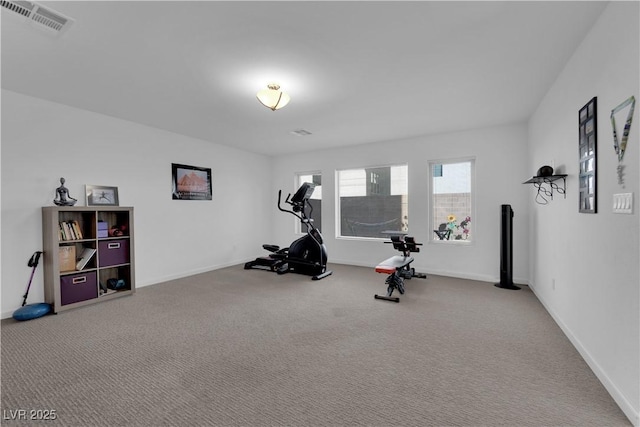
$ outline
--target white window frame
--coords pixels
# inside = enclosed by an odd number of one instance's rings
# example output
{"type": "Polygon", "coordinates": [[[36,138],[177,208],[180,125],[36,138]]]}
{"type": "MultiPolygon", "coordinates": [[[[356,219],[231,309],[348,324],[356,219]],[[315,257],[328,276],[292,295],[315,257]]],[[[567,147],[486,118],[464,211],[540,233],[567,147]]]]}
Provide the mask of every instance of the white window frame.
{"type": "MultiPolygon", "coordinates": [[[[477,235],[476,199],[476,157],[464,157],[462,158],[451,158],[430,160],[428,163],[428,169],[429,181],[428,186],[429,190],[428,195],[428,222],[430,230],[428,243],[448,245],[474,245],[477,239],[477,235]],[[443,164],[441,165],[460,163],[464,163],[470,161],[470,176],[471,210],[470,214],[471,220],[471,234],[472,238],[469,240],[440,240],[434,231],[435,227],[434,212],[434,184],[433,169],[434,165],[443,164]]],[[[461,221],[458,217],[458,223],[461,221]]]]}

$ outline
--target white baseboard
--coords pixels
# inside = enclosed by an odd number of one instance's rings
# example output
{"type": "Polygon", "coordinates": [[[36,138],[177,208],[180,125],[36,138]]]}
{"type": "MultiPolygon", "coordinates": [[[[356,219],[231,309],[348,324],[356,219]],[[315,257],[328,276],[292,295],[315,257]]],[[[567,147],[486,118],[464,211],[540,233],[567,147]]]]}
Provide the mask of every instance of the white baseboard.
{"type": "MultiPolygon", "coordinates": [[[[433,275],[480,281],[485,282],[497,283],[501,280],[497,276],[469,273],[463,273],[456,271],[440,270],[417,265],[411,264],[417,272],[425,273],[428,275],[433,275]]],[[[330,263],[337,264],[351,265],[355,266],[364,267],[375,268],[375,264],[355,263],[351,261],[341,260],[330,260],[330,263]]],[[[528,279],[524,278],[516,278],[513,279],[515,284],[527,286],[528,279]]]]}
{"type": "Polygon", "coordinates": [[[640,413],[622,393],[584,346],[578,338],[574,335],[569,327],[565,324],[560,316],[547,304],[545,300],[538,295],[535,290],[535,284],[530,288],[544,307],[561,329],[597,377],[632,424],[634,427],[640,427],[640,413]]]}
{"type": "MultiPolygon", "coordinates": [[[[236,265],[243,264],[254,259],[254,258],[242,260],[208,266],[192,270],[184,271],[177,274],[150,278],[144,281],[136,281],[136,289],[186,277],[236,265]]],[[[444,276],[472,280],[487,282],[499,282],[499,278],[494,276],[487,275],[462,273],[454,271],[438,270],[417,266],[415,266],[416,271],[432,275],[444,276]]],[[[374,268],[374,265],[343,260],[331,260],[330,263],[337,264],[351,265],[356,266],[374,268]]],[[[14,311],[2,313],[1,319],[5,319],[11,317],[14,311]]],[[[518,284],[526,284],[528,280],[516,278],[514,282],[518,284]]]]}
{"type": "Polygon", "coordinates": [[[249,260],[248,258],[247,260],[235,261],[227,263],[208,266],[192,270],[184,271],[177,274],[165,276],[158,277],[146,280],[142,282],[136,281],[136,288],[154,285],[169,281],[183,278],[224,268],[243,264],[249,260]]]}

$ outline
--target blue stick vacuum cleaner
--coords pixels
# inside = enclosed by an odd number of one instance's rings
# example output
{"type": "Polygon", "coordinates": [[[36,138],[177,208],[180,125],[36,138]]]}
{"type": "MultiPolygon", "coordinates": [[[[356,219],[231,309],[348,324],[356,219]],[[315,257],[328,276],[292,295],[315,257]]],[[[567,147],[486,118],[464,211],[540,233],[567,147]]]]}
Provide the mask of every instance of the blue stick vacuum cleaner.
{"type": "Polygon", "coordinates": [[[49,313],[51,309],[50,305],[46,303],[38,303],[26,305],[28,295],[32,280],[39,262],[40,257],[42,253],[41,251],[36,251],[29,260],[27,265],[32,268],[32,270],[26,292],[23,297],[22,306],[13,313],[13,318],[18,321],[23,321],[41,317],[49,313]]]}

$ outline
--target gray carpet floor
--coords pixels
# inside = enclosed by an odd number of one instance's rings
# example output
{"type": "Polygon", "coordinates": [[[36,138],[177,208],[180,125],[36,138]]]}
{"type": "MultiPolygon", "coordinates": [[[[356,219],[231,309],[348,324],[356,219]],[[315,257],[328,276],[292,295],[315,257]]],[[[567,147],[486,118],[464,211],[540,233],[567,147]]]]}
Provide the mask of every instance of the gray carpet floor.
{"type": "Polygon", "coordinates": [[[374,293],[385,294],[384,276],[368,268],[332,265],[335,274],[319,282],[296,274],[282,275],[235,266],[139,289],[135,295],[24,322],[2,321],[1,373],[3,425],[92,426],[581,426],[630,426],[627,419],[528,287],[518,291],[498,289],[490,283],[434,276],[406,281],[406,293],[399,304],[374,300],[374,293]],[[14,420],[17,410],[25,410],[26,417],[55,414],[55,421],[14,420]]]}

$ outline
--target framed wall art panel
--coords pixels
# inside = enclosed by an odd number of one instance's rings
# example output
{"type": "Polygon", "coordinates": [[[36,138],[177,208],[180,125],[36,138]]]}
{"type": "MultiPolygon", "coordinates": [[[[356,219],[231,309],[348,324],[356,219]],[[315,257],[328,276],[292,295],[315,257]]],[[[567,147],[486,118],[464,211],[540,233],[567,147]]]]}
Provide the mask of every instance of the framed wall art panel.
{"type": "Polygon", "coordinates": [[[212,187],[211,168],[198,167],[172,163],[172,199],[177,200],[212,200],[212,187]]]}
{"type": "Polygon", "coordinates": [[[596,173],[597,161],[597,97],[594,97],[584,106],[579,111],[579,212],[584,213],[597,213],[597,177],[596,173]]]}

